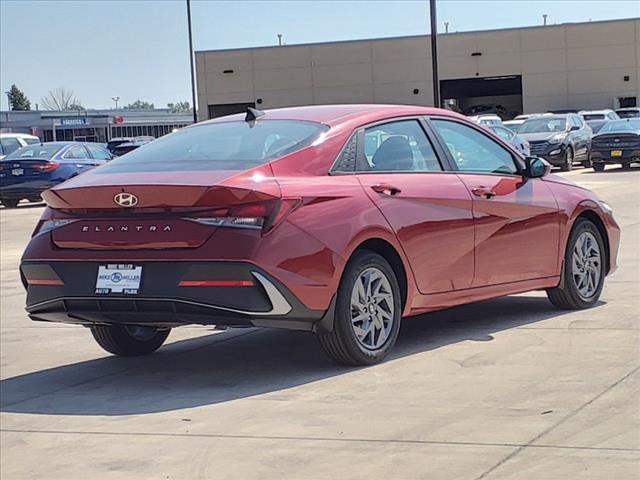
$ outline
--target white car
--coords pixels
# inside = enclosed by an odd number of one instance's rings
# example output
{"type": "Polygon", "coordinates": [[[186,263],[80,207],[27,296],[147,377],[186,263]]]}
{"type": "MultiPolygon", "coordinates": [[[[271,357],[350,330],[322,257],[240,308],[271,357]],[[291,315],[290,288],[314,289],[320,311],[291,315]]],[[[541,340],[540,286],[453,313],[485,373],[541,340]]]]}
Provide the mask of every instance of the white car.
{"type": "Polygon", "coordinates": [[[502,118],[495,114],[482,114],[480,115],[476,115],[467,117],[474,122],[483,125],[498,125],[502,124],[502,118]]]}
{"type": "Polygon", "coordinates": [[[492,131],[498,136],[515,147],[524,157],[530,156],[530,145],[528,141],[523,138],[511,129],[501,125],[488,125],[485,127],[492,131]]]}
{"type": "Polygon", "coordinates": [[[5,156],[22,147],[33,144],[41,143],[41,141],[38,137],[29,134],[15,133],[0,133],[0,159],[4,158],[5,156]]]}
{"type": "Polygon", "coordinates": [[[604,120],[606,121],[611,120],[617,120],[621,118],[618,115],[614,110],[610,109],[604,109],[600,110],[584,110],[579,112],[579,114],[585,121],[600,120],[604,120]]]}

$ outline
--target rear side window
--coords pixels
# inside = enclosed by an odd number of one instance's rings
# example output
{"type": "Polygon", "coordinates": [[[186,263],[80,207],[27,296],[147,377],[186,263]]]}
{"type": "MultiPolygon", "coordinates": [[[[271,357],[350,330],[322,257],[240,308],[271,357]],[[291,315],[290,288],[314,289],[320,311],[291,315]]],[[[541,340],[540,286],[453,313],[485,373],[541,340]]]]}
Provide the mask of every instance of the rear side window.
{"type": "Polygon", "coordinates": [[[111,158],[111,156],[109,152],[105,149],[101,147],[93,145],[86,145],[94,159],[103,160],[107,160],[111,158]]]}
{"type": "Polygon", "coordinates": [[[366,159],[365,171],[380,171],[385,172],[389,171],[422,172],[441,171],[442,169],[434,150],[425,133],[417,120],[402,120],[369,127],[364,132],[364,155],[366,159]]]}
{"type": "Polygon", "coordinates": [[[82,146],[73,146],[64,154],[64,158],[69,159],[87,159],[88,155],[86,149],[82,146]]]}
{"type": "Polygon", "coordinates": [[[328,129],[325,125],[311,122],[284,120],[259,120],[252,123],[241,121],[218,123],[206,123],[183,129],[154,141],[131,152],[125,158],[115,160],[101,168],[101,172],[147,171],[162,170],[238,170],[250,168],[293,152],[309,145],[328,129]]]}

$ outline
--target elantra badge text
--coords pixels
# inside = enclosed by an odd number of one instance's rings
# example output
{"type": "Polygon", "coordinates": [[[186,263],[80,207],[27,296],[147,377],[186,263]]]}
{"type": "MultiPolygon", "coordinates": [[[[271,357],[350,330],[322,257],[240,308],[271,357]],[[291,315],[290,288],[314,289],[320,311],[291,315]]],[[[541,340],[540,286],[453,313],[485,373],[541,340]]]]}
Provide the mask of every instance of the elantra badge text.
{"type": "Polygon", "coordinates": [[[144,231],[153,232],[161,231],[164,232],[169,232],[173,230],[170,225],[159,226],[155,225],[144,226],[140,225],[132,226],[132,227],[125,225],[118,227],[111,225],[105,227],[97,225],[93,227],[84,225],[82,228],[82,232],[114,232],[117,230],[121,232],[127,232],[130,230],[138,232],[144,231]]]}

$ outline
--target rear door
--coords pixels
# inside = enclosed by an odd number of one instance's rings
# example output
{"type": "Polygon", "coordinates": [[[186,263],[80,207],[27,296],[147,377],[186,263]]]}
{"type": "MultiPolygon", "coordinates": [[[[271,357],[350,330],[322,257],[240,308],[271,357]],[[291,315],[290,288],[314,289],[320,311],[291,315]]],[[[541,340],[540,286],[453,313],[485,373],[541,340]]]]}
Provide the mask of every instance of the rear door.
{"type": "Polygon", "coordinates": [[[358,133],[361,147],[358,151],[357,176],[366,192],[380,210],[394,230],[405,253],[410,262],[419,291],[424,294],[470,288],[473,277],[473,228],[472,199],[463,182],[454,174],[446,172],[441,157],[427,135],[425,123],[417,118],[402,119],[372,125],[358,133]]]}
{"type": "Polygon", "coordinates": [[[552,193],[542,180],[523,178],[511,152],[479,128],[454,119],[433,117],[430,121],[458,171],[457,175],[473,198],[473,215],[475,219],[475,272],[473,287],[479,287],[552,276],[556,276],[560,228],[560,213],[552,193]]]}

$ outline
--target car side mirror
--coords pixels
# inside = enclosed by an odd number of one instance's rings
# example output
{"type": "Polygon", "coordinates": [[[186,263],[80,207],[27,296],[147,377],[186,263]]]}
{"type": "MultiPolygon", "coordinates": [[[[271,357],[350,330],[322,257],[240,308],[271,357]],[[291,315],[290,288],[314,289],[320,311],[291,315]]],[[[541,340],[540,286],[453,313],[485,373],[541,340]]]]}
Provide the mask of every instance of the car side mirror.
{"type": "Polygon", "coordinates": [[[570,127],[570,131],[576,131],[580,129],[580,127],[575,125],[573,125],[570,127]]]}
{"type": "Polygon", "coordinates": [[[549,174],[551,170],[551,165],[545,160],[541,158],[537,157],[525,157],[525,165],[524,176],[528,178],[540,178],[545,176],[549,174]]]}

